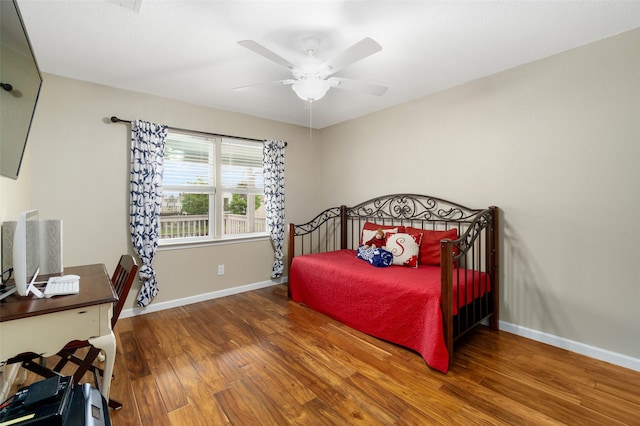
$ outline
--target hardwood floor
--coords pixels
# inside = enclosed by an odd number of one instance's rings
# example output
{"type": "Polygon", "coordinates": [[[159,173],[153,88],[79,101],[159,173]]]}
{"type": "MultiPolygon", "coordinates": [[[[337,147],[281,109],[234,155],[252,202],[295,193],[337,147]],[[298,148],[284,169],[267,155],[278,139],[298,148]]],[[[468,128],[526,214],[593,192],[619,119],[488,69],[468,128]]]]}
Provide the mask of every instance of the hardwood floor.
{"type": "Polygon", "coordinates": [[[264,289],[121,320],[117,324],[118,353],[111,395],[125,404],[121,410],[111,412],[112,425],[346,425],[503,424],[640,425],[640,373],[612,365],[503,332],[494,332],[481,327],[456,346],[455,364],[447,375],[429,369],[416,353],[357,332],[325,316],[287,299],[284,285],[264,289]]]}

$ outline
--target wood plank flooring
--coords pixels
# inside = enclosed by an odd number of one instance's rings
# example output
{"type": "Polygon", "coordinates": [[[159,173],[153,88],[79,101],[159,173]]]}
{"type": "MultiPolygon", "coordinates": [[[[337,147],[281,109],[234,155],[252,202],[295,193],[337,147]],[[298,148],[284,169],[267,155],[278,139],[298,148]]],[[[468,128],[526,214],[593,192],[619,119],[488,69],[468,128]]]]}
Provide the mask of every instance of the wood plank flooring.
{"type": "MultiPolygon", "coordinates": [[[[640,373],[612,365],[503,332],[493,332],[481,326],[456,346],[455,364],[447,375],[429,369],[416,353],[360,333],[286,298],[286,287],[281,285],[131,318],[121,319],[116,328],[118,350],[111,396],[123,402],[124,408],[111,412],[112,425],[428,425],[498,425],[640,425],[640,373]]],[[[30,373],[27,381],[39,380],[30,373]]]]}

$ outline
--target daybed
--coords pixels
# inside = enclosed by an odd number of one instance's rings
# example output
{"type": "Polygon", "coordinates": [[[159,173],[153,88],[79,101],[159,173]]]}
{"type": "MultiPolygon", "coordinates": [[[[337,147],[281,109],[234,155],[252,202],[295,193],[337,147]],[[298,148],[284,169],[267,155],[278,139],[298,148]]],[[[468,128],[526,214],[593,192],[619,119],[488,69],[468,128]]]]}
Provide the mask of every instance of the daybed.
{"type": "Polygon", "coordinates": [[[486,319],[492,329],[498,329],[498,208],[476,209],[429,196],[409,194],[397,194],[375,198],[352,207],[343,206],[326,209],[306,224],[289,224],[289,296],[293,301],[302,303],[364,333],[418,351],[430,367],[446,373],[453,362],[453,342],[486,319]],[[379,229],[383,229],[387,237],[387,250],[394,252],[394,266],[376,267],[356,256],[358,248],[379,229]]]}

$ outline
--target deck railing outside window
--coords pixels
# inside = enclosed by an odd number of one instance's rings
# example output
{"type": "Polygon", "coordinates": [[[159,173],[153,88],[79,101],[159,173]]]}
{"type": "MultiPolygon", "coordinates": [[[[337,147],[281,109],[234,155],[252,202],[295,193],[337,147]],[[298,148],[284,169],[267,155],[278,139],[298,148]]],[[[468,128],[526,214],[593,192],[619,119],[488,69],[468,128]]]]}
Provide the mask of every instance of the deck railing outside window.
{"type": "MultiPolygon", "coordinates": [[[[171,216],[160,216],[160,239],[184,238],[200,237],[209,235],[209,224],[208,215],[175,215],[171,216]]],[[[254,229],[250,229],[248,219],[245,215],[229,214],[225,213],[223,217],[224,221],[224,235],[240,234],[250,232],[266,232],[265,218],[255,218],[254,229]]]]}

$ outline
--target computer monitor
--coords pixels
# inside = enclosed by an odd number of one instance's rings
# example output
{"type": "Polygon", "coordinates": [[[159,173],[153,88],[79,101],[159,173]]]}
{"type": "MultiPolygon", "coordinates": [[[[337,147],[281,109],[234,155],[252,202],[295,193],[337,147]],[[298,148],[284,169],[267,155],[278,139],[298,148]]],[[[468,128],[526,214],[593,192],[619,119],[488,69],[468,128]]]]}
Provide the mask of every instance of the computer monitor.
{"type": "Polygon", "coordinates": [[[21,213],[15,228],[13,247],[13,272],[15,283],[17,293],[22,296],[27,296],[31,291],[37,295],[42,293],[33,286],[39,272],[40,253],[39,232],[39,216],[37,210],[30,210],[21,213]]]}

